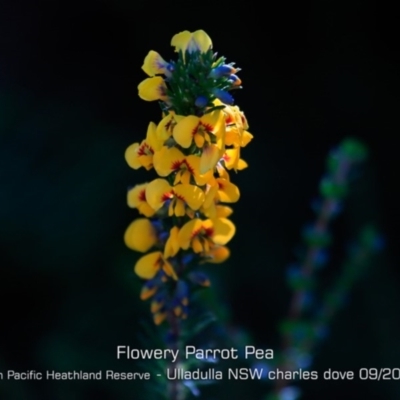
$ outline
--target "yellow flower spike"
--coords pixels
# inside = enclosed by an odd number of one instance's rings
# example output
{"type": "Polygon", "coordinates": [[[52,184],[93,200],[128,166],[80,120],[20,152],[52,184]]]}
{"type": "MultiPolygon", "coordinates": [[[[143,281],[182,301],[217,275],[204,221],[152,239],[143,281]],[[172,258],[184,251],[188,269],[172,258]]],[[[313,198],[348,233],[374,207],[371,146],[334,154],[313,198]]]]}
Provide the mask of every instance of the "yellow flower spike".
{"type": "Polygon", "coordinates": [[[179,228],[175,226],[170,230],[170,234],[165,245],[164,254],[164,258],[167,259],[171,257],[174,257],[178,252],[180,248],[178,239],[179,229],[179,228]]]}
{"type": "Polygon", "coordinates": [[[168,71],[168,63],[162,58],[160,54],[152,50],[151,50],[146,57],[144,61],[144,63],[142,67],[143,71],[149,76],[152,77],[159,74],[166,74],[168,71]]]}
{"type": "Polygon", "coordinates": [[[159,100],[166,101],[168,98],[166,94],[167,87],[163,78],[159,76],[147,78],[138,85],[138,93],[140,98],[146,101],[154,101],[159,100]]]}
{"type": "Polygon", "coordinates": [[[134,270],[137,275],[141,278],[146,279],[152,279],[156,275],[159,270],[164,270],[165,274],[177,280],[176,274],[171,264],[165,259],[160,251],[156,251],[143,256],[137,261],[134,270]]]}
{"type": "Polygon", "coordinates": [[[175,52],[183,51],[184,54],[186,51],[190,52],[199,51],[203,53],[207,52],[212,46],[212,42],[210,38],[204,30],[198,30],[192,33],[188,31],[184,31],[174,35],[171,41],[171,46],[175,47],[175,52]]]}
{"type": "Polygon", "coordinates": [[[190,184],[190,178],[193,177],[197,185],[201,186],[208,182],[212,177],[212,171],[206,174],[200,174],[200,157],[193,155],[186,156],[179,150],[175,147],[169,148],[165,146],[154,155],[154,167],[156,171],[160,176],[165,177],[176,171],[176,175],[174,184],[181,182],[186,184],[190,184]]]}
{"type": "Polygon", "coordinates": [[[219,201],[226,203],[233,203],[238,201],[240,197],[240,193],[238,187],[225,179],[218,178],[216,179],[218,186],[218,197],[219,201]]]}
{"type": "Polygon", "coordinates": [[[139,218],[134,221],[130,224],[126,230],[124,235],[124,239],[126,246],[133,250],[144,253],[154,246],[157,242],[157,236],[156,231],[151,222],[147,219],[143,218],[139,218]]]}
{"type": "Polygon", "coordinates": [[[145,184],[140,184],[129,190],[127,196],[127,203],[130,208],[137,208],[140,214],[142,214],[147,217],[152,217],[156,211],[151,207],[147,201],[146,194],[146,190],[148,183],[143,183],[145,184]]]}

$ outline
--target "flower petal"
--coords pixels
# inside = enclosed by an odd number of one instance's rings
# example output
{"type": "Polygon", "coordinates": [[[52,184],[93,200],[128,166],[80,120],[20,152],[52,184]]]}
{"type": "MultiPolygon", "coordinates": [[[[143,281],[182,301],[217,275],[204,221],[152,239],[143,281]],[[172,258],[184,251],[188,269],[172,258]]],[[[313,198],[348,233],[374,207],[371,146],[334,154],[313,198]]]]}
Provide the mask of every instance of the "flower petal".
{"type": "Polygon", "coordinates": [[[189,148],[192,142],[193,136],[196,131],[196,129],[199,124],[200,119],[197,116],[189,115],[180,120],[175,127],[173,132],[173,136],[176,142],[184,148],[189,148]]]}
{"type": "Polygon", "coordinates": [[[142,167],[142,163],[140,161],[138,156],[137,151],[139,147],[139,143],[133,143],[126,149],[125,154],[125,159],[127,163],[131,168],[136,169],[142,167]]]}
{"type": "Polygon", "coordinates": [[[152,50],[151,50],[146,57],[143,64],[142,68],[145,73],[151,77],[158,74],[165,74],[167,70],[168,63],[162,58],[160,54],[152,50]]]}
{"type": "Polygon", "coordinates": [[[160,209],[167,200],[173,198],[172,189],[169,184],[165,179],[155,179],[147,185],[146,190],[146,198],[149,205],[156,211],[160,209]]]}
{"type": "Polygon", "coordinates": [[[216,165],[220,158],[220,150],[217,145],[213,144],[208,144],[203,147],[203,151],[201,156],[200,165],[200,173],[203,174],[207,173],[209,171],[214,169],[216,165]]]}
{"type": "Polygon", "coordinates": [[[224,245],[230,241],[234,235],[236,231],[235,225],[228,219],[224,218],[219,218],[212,221],[214,226],[212,226],[213,230],[212,238],[215,244],[224,245]]]}
{"type": "Polygon", "coordinates": [[[147,78],[138,85],[138,92],[140,98],[146,101],[150,101],[161,100],[165,101],[167,98],[166,92],[167,88],[163,78],[159,76],[147,78]]]}
{"type": "Polygon", "coordinates": [[[224,246],[216,246],[212,248],[211,248],[209,253],[206,255],[210,257],[210,259],[206,259],[208,263],[221,263],[225,261],[230,255],[230,252],[228,248],[224,246]]]}
{"type": "Polygon", "coordinates": [[[143,256],[136,262],[134,269],[135,273],[141,278],[146,279],[152,279],[160,269],[162,260],[162,254],[160,251],[156,251],[143,256]]]}
{"type": "Polygon", "coordinates": [[[188,184],[180,184],[173,187],[173,191],[178,198],[183,200],[191,209],[196,210],[200,208],[203,203],[205,198],[203,190],[196,186],[188,184]]]}
{"type": "Polygon", "coordinates": [[[163,146],[161,150],[155,153],[153,160],[154,167],[156,171],[159,175],[163,177],[168,176],[172,172],[176,171],[180,169],[180,165],[184,162],[185,158],[184,154],[179,150],[175,147],[170,148],[163,146]]]}
{"type": "Polygon", "coordinates": [[[124,235],[124,239],[126,246],[133,250],[140,252],[146,252],[152,247],[156,244],[157,240],[156,230],[152,224],[148,219],[144,218],[139,218],[134,221],[130,224],[126,230],[124,235]]]}
{"type": "Polygon", "coordinates": [[[175,226],[170,230],[170,234],[168,239],[165,245],[164,256],[165,259],[175,256],[178,252],[180,248],[178,237],[179,232],[179,228],[175,226]]]}
{"type": "Polygon", "coordinates": [[[194,219],[188,222],[180,229],[178,237],[179,244],[182,249],[186,250],[190,247],[191,241],[196,232],[197,231],[201,229],[203,220],[198,219],[194,219]]]}
{"type": "Polygon", "coordinates": [[[180,50],[184,53],[186,50],[188,44],[192,37],[192,33],[188,31],[184,31],[174,35],[171,41],[171,46],[175,47],[175,52],[179,52],[180,50]]]}
{"type": "Polygon", "coordinates": [[[217,180],[219,188],[218,192],[219,200],[222,202],[229,203],[233,203],[239,200],[240,194],[238,187],[230,182],[224,179],[218,178],[217,180]]]}

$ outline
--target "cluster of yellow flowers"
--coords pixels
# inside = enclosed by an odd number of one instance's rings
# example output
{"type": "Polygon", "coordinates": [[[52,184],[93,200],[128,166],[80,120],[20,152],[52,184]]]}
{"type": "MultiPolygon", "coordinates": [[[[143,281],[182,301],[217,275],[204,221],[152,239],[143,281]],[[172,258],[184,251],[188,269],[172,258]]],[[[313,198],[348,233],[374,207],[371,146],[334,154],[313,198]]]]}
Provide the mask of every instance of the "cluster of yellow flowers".
{"type": "Polygon", "coordinates": [[[235,234],[235,226],[228,218],[233,210],[225,204],[237,202],[240,195],[238,187],[231,182],[228,170],[242,170],[248,165],[240,156],[240,149],[248,144],[253,137],[249,132],[246,118],[237,106],[230,105],[232,98],[227,91],[240,87],[240,80],[235,74],[238,70],[231,64],[225,64],[223,57],[216,59],[209,36],[204,31],[200,30],[192,33],[187,31],[179,33],[172,38],[171,44],[179,54],[178,61],[166,62],[156,51],[150,51],[146,57],[142,69],[150,76],[138,85],[139,96],[146,101],[160,100],[163,111],[162,120],[157,124],[150,122],[145,139],[140,143],[134,143],[127,148],[125,158],[129,166],[134,169],[143,167],[148,170],[153,169],[161,177],[150,182],[137,185],[128,191],[128,206],[136,209],[145,217],[134,220],[125,231],[125,243],[129,248],[146,254],[137,261],[134,270],[139,277],[146,280],[141,293],[142,300],[152,298],[151,310],[156,324],[162,323],[171,313],[180,318],[187,318],[190,284],[208,286],[210,280],[196,268],[203,262],[220,263],[229,258],[229,251],[226,245],[235,234]]]}

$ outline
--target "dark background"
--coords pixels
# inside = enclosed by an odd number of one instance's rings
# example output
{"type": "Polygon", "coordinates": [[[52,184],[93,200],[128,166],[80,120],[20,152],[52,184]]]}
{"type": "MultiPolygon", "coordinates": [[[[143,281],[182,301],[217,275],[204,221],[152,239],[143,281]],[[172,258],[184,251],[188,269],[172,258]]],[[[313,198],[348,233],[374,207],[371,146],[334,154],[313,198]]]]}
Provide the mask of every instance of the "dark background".
{"type": "MultiPolygon", "coordinates": [[[[331,334],[317,353],[312,369],[356,370],[362,367],[400,367],[399,271],[398,244],[398,142],[398,46],[395,41],[395,22],[389,9],[381,19],[372,3],[330,1],[292,5],[281,2],[237,5],[226,2],[170,2],[159,4],[142,1],[14,1],[0,5],[0,295],[1,299],[0,370],[137,370],[136,364],[115,360],[116,344],[139,345],[140,321],[149,318],[148,304],[138,301],[140,282],[131,271],[137,256],[123,245],[123,230],[138,214],[126,206],[126,187],[152,179],[147,172],[130,170],[123,159],[126,146],[144,138],[149,120],[159,121],[159,106],[139,100],[136,86],[146,76],[140,68],[149,49],[156,50],[168,60],[174,56],[170,43],[172,36],[183,30],[204,29],[212,38],[215,50],[240,66],[244,90],[236,93],[236,103],[246,113],[254,139],[242,153],[250,167],[232,178],[243,194],[232,217],[239,230],[231,243],[232,256],[228,262],[212,267],[214,303],[225,304],[223,314],[236,326],[248,332],[259,346],[278,346],[277,324],[285,315],[291,295],[285,284],[285,266],[293,262],[303,224],[313,219],[309,204],[316,195],[328,151],[349,134],[366,142],[371,153],[362,175],[354,184],[342,216],[334,225],[335,240],[328,274],[323,275],[322,284],[340,271],[344,250],[365,223],[371,222],[386,236],[386,249],[354,289],[346,306],[334,320],[331,334]]],[[[147,399],[141,382],[0,382],[1,399],[147,399]]],[[[321,381],[301,384],[305,399],[400,399],[400,382],[331,382],[321,381]]],[[[222,393],[230,398],[260,399],[261,388],[225,381],[213,391],[215,397],[222,393]]]]}

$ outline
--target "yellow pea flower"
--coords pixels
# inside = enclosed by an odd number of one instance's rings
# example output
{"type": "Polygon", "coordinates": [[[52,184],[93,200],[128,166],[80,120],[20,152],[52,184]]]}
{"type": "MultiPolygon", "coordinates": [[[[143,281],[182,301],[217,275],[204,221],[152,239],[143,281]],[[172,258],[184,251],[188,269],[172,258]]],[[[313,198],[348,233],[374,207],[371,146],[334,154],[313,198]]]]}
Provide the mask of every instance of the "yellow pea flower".
{"type": "Polygon", "coordinates": [[[130,208],[137,208],[140,214],[142,214],[147,217],[151,217],[157,212],[148,204],[146,197],[146,188],[149,184],[147,183],[137,185],[128,191],[127,198],[127,203],[130,208]]]}
{"type": "Polygon", "coordinates": [[[165,259],[160,251],[156,251],[143,256],[136,262],[134,269],[135,273],[141,278],[146,279],[152,279],[156,275],[159,270],[163,270],[167,276],[169,276],[176,280],[177,278],[176,274],[171,264],[165,259]]]}
{"type": "Polygon", "coordinates": [[[176,52],[182,51],[184,54],[186,50],[190,53],[195,51],[199,51],[203,53],[207,52],[212,46],[212,42],[210,38],[204,30],[198,30],[192,33],[188,31],[184,31],[174,35],[171,41],[171,46],[175,47],[176,52]]]}
{"type": "Polygon", "coordinates": [[[153,155],[155,150],[159,150],[162,146],[162,141],[158,140],[156,134],[156,126],[154,122],[150,122],[147,132],[146,139],[141,142],[141,144],[137,143],[134,143],[127,148],[125,152],[125,159],[128,164],[131,168],[136,169],[143,167],[148,170],[153,167],[153,155]]]}
{"type": "Polygon", "coordinates": [[[234,235],[236,230],[234,224],[229,220],[225,218],[219,218],[215,219],[210,219],[204,220],[198,219],[194,219],[186,223],[180,230],[178,236],[180,247],[186,251],[190,246],[196,254],[203,252],[208,253],[215,244],[220,245],[224,245],[229,242],[234,235]]]}
{"type": "Polygon", "coordinates": [[[213,169],[221,157],[224,151],[225,139],[225,132],[224,115],[219,109],[199,117],[191,115],[183,118],[174,128],[173,132],[173,136],[176,142],[184,148],[189,148],[194,140],[197,147],[202,149],[200,164],[200,173],[203,174],[213,169]]]}
{"type": "Polygon", "coordinates": [[[184,216],[186,213],[186,206],[194,210],[198,210],[204,202],[204,192],[198,186],[187,184],[181,184],[171,187],[166,179],[156,179],[149,183],[146,188],[146,198],[150,206],[157,211],[167,202],[169,203],[168,215],[184,216]]]}
{"type": "Polygon", "coordinates": [[[165,146],[154,155],[154,167],[159,176],[165,177],[175,172],[176,173],[174,181],[174,185],[181,182],[189,185],[191,177],[193,177],[197,185],[202,186],[211,180],[213,175],[211,170],[204,174],[200,174],[200,156],[192,155],[185,156],[180,150],[175,147],[169,148],[165,146]]]}

